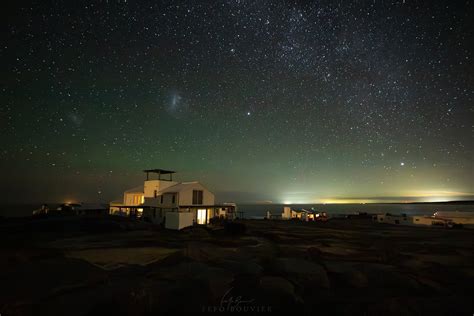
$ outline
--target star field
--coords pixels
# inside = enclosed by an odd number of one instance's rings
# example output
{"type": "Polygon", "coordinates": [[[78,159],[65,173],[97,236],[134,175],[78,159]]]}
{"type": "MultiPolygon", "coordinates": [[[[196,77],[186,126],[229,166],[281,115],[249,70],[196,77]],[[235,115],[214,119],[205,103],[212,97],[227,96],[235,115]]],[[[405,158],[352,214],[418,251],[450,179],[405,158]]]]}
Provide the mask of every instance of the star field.
{"type": "Polygon", "coordinates": [[[162,1],[156,3],[109,0],[79,3],[55,2],[51,6],[37,1],[11,8],[3,20],[5,32],[0,51],[2,74],[0,120],[2,188],[12,201],[57,201],[67,199],[107,202],[144,180],[140,170],[157,167],[175,169],[182,180],[198,178],[224,199],[243,201],[261,200],[307,202],[357,198],[435,200],[474,198],[473,142],[473,87],[471,3],[457,4],[445,2],[381,1],[340,3],[333,1],[162,1]]]}

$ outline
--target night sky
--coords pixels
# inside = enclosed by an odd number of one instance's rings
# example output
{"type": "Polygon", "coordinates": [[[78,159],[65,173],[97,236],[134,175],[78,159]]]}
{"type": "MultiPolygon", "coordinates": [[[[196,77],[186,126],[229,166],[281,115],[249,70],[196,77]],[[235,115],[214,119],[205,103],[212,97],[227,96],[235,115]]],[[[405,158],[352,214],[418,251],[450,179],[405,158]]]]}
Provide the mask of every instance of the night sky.
{"type": "Polygon", "coordinates": [[[51,1],[22,2],[2,13],[0,132],[0,167],[3,202],[89,201],[107,202],[121,197],[123,190],[142,184],[144,168],[162,168],[176,170],[178,180],[199,180],[217,194],[218,199],[245,202],[264,201],[302,203],[353,201],[430,201],[474,198],[473,138],[474,110],[473,28],[471,3],[416,1],[163,1],[108,1],[51,1]]]}

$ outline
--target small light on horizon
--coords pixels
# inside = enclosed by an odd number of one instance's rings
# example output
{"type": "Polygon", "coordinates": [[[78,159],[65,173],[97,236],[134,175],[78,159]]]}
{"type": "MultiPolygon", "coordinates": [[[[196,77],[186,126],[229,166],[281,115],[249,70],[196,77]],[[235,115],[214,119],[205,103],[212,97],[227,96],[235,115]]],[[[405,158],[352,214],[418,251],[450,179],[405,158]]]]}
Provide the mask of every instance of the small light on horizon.
{"type": "Polygon", "coordinates": [[[401,162],[400,165],[403,166],[406,164],[403,162],[401,162]]]}

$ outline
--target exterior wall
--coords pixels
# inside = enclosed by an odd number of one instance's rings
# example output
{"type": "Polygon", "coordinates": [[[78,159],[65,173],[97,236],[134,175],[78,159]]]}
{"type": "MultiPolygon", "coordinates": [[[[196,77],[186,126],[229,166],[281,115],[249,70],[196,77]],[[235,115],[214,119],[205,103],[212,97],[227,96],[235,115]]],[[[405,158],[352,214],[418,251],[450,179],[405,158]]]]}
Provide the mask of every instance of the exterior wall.
{"type": "Polygon", "coordinates": [[[160,224],[162,220],[162,218],[160,215],[159,217],[160,213],[161,210],[159,209],[153,208],[155,209],[150,208],[146,208],[143,212],[143,220],[149,222],[151,222],[155,224],[160,224]]]}
{"type": "Polygon", "coordinates": [[[391,224],[402,224],[402,220],[403,218],[399,216],[383,215],[377,215],[377,222],[391,224]]]}
{"type": "Polygon", "coordinates": [[[194,217],[192,212],[167,212],[166,215],[166,219],[165,228],[170,229],[179,230],[186,227],[193,226],[194,217]]]}
{"type": "Polygon", "coordinates": [[[144,205],[147,206],[157,207],[159,203],[159,197],[155,198],[145,197],[144,200],[144,205]]]}
{"type": "MultiPolygon", "coordinates": [[[[174,207],[178,205],[178,194],[176,193],[164,193],[163,196],[163,201],[162,205],[165,207],[174,207]],[[174,202],[173,201],[173,196],[175,197],[174,202]]],[[[161,200],[160,201],[161,203],[161,200]]]]}
{"type": "Polygon", "coordinates": [[[289,207],[284,207],[282,215],[282,219],[291,219],[291,208],[289,207]]]}
{"type": "Polygon", "coordinates": [[[178,194],[176,193],[165,193],[161,195],[158,195],[156,198],[152,197],[145,197],[144,205],[156,207],[171,208],[177,207],[178,199],[178,194]],[[163,203],[161,203],[161,196],[163,196],[163,203]],[[175,196],[175,201],[173,204],[173,196],[175,196]]]}
{"type": "Polygon", "coordinates": [[[177,184],[178,182],[173,181],[159,180],[149,180],[144,182],[144,193],[145,197],[153,198],[155,190],[158,192],[161,190],[165,190],[164,189],[177,184]]]}
{"type": "Polygon", "coordinates": [[[124,205],[131,206],[143,204],[144,198],[144,197],[143,193],[136,192],[130,193],[126,193],[128,192],[124,193],[124,205]]]}
{"type": "Polygon", "coordinates": [[[153,207],[151,208],[145,208],[143,211],[143,219],[148,222],[151,222],[155,224],[161,224],[165,218],[166,213],[175,212],[178,210],[175,208],[169,208],[153,207]]]}
{"type": "Polygon", "coordinates": [[[208,224],[211,218],[218,216],[218,212],[219,211],[214,208],[210,208],[195,206],[191,207],[193,208],[179,208],[179,212],[186,213],[191,213],[193,219],[195,223],[199,224],[198,215],[198,210],[203,209],[205,210],[206,217],[205,220],[205,224],[208,224]]]}
{"type": "Polygon", "coordinates": [[[302,213],[301,213],[291,210],[290,213],[290,218],[296,218],[301,219],[302,217],[302,213]]]}
{"type": "Polygon", "coordinates": [[[413,216],[412,219],[413,220],[412,223],[418,225],[432,225],[432,223],[433,219],[431,217],[421,216],[413,216]]]}
{"type": "Polygon", "coordinates": [[[186,186],[186,189],[180,191],[178,195],[179,205],[193,205],[193,190],[202,190],[203,192],[203,201],[202,205],[214,205],[215,203],[215,197],[213,193],[212,193],[199,183],[195,183],[186,186]]]}
{"type": "MultiPolygon", "coordinates": [[[[215,197],[213,193],[208,190],[199,183],[193,183],[187,185],[178,192],[168,192],[162,193],[163,197],[163,203],[161,203],[161,195],[158,195],[155,199],[154,194],[154,186],[149,186],[148,189],[149,196],[145,192],[145,198],[144,205],[154,206],[161,207],[177,207],[178,205],[182,206],[184,205],[189,206],[193,205],[193,190],[203,190],[203,199],[202,204],[198,204],[195,206],[204,205],[215,205],[215,197]],[[176,194],[175,203],[172,202],[173,196],[176,194]]],[[[160,180],[151,180],[145,182],[145,189],[146,187],[146,182],[157,182],[160,180]]],[[[172,183],[168,181],[160,181],[170,183],[172,183]]]]}
{"type": "Polygon", "coordinates": [[[384,215],[379,214],[376,218],[378,223],[383,223],[401,225],[409,225],[413,224],[413,218],[408,216],[398,216],[388,215],[384,214],[384,215]]]}

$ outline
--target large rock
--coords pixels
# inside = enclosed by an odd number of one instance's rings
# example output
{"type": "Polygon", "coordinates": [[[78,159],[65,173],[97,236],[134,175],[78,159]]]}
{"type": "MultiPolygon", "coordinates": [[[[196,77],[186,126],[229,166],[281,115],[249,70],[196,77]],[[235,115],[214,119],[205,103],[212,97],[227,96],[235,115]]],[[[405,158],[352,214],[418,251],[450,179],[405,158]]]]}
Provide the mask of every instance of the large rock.
{"type": "Polygon", "coordinates": [[[376,301],[378,303],[370,304],[365,314],[370,316],[374,315],[467,315],[471,314],[474,306],[472,302],[472,298],[467,295],[451,296],[444,295],[437,297],[404,297],[388,298],[376,301]]]}
{"type": "Polygon", "coordinates": [[[260,279],[259,286],[259,292],[256,298],[256,303],[262,305],[270,307],[272,311],[279,313],[287,313],[291,311],[292,314],[298,314],[299,310],[298,307],[302,307],[303,300],[296,292],[294,284],[288,280],[282,277],[272,276],[265,276],[260,279]]]}
{"type": "Polygon", "coordinates": [[[252,275],[256,276],[260,275],[264,271],[263,270],[262,266],[258,264],[255,260],[241,261],[230,260],[226,260],[222,262],[220,266],[228,270],[232,271],[236,274],[252,275]]]}
{"type": "Polygon", "coordinates": [[[358,269],[356,263],[346,262],[341,262],[334,261],[326,263],[326,267],[329,272],[338,275],[343,282],[348,285],[354,287],[359,288],[368,287],[368,281],[367,276],[358,269]]]}
{"type": "Polygon", "coordinates": [[[309,247],[306,251],[306,258],[312,261],[320,261],[323,255],[320,249],[316,247],[309,247]]]}
{"type": "Polygon", "coordinates": [[[313,287],[330,288],[330,282],[326,272],[324,268],[320,265],[316,263],[307,260],[294,258],[277,258],[274,265],[275,272],[282,275],[295,277],[300,280],[304,280],[306,284],[309,284],[313,287]]]}
{"type": "Polygon", "coordinates": [[[243,255],[231,248],[217,247],[213,244],[200,242],[191,242],[182,251],[184,256],[192,260],[199,262],[207,262],[205,263],[214,262],[219,262],[227,258],[231,258],[243,255]]]}
{"type": "Polygon", "coordinates": [[[293,284],[289,281],[284,278],[280,277],[270,276],[265,276],[260,279],[260,287],[264,290],[273,293],[277,296],[295,297],[295,289],[293,284]]]}
{"type": "Polygon", "coordinates": [[[421,290],[420,284],[414,279],[405,273],[398,270],[395,266],[372,263],[366,263],[358,265],[358,267],[362,273],[367,276],[368,282],[371,288],[378,288],[377,292],[381,295],[384,293],[388,295],[397,294],[409,295],[410,293],[417,292],[421,290]]]}
{"type": "Polygon", "coordinates": [[[156,278],[165,278],[180,284],[185,283],[189,280],[201,281],[203,284],[207,284],[208,288],[210,291],[213,299],[220,297],[229,289],[234,278],[233,273],[225,269],[211,266],[201,262],[183,262],[177,265],[169,267],[165,267],[161,269],[160,273],[155,275],[156,278]]]}

